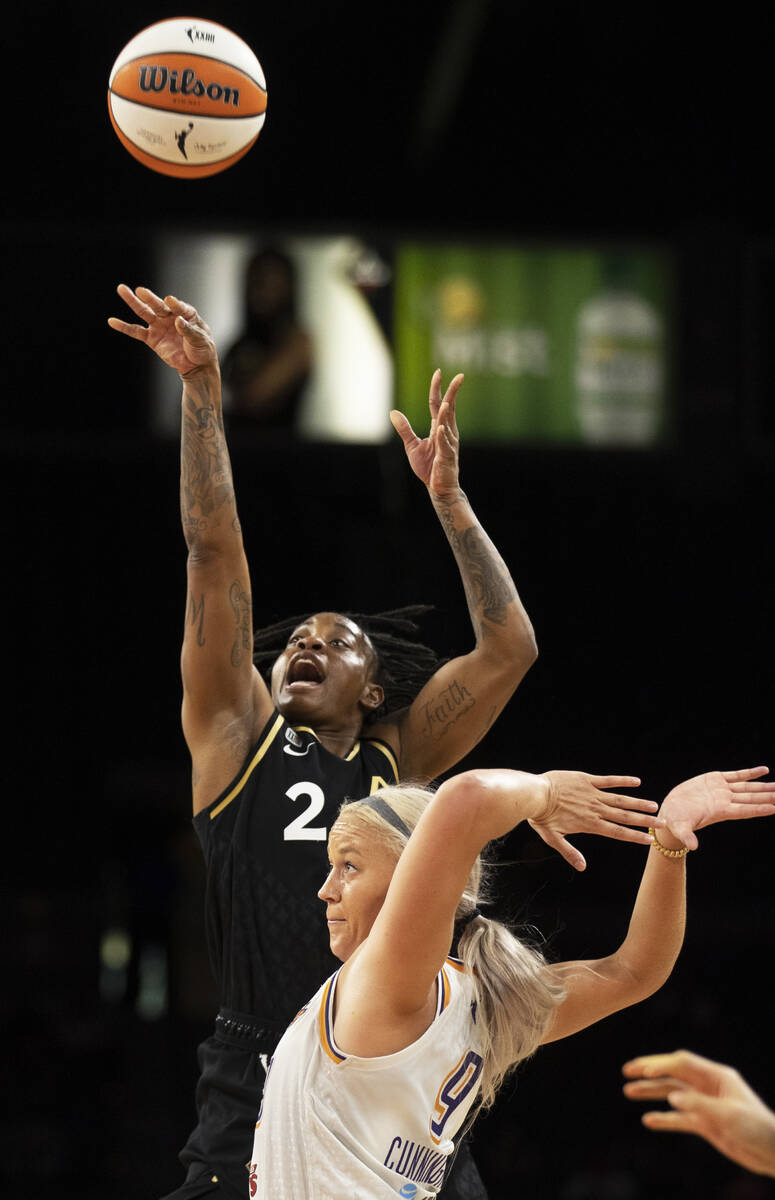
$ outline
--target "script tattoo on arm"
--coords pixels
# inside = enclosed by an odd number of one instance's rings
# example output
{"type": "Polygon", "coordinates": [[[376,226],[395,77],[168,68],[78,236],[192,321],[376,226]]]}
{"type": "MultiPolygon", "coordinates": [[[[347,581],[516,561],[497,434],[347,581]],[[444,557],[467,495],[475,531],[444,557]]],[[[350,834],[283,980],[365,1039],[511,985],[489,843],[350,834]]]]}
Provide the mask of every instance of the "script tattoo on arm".
{"type": "Polygon", "coordinates": [[[235,638],[231,653],[231,662],[233,667],[237,668],[243,663],[245,654],[250,654],[252,642],[251,625],[251,596],[245,592],[239,581],[235,580],[232,584],[229,591],[229,597],[235,617],[235,638]]]}
{"type": "Polygon", "coordinates": [[[190,622],[192,626],[196,626],[196,637],[197,645],[204,646],[205,642],[204,631],[205,605],[205,597],[202,593],[198,603],[191,594],[189,598],[190,606],[190,622]]]}
{"type": "Polygon", "coordinates": [[[478,637],[486,637],[489,631],[487,623],[504,626],[508,619],[507,609],[518,597],[509,572],[494,545],[479,525],[468,525],[460,530],[456,525],[454,509],[461,501],[456,499],[450,502],[440,500],[437,510],[459,568],[472,621],[478,637]]]}
{"type": "Polygon", "coordinates": [[[456,679],[425,704],[426,733],[437,742],[447,734],[455,723],[475,706],[476,700],[469,689],[456,679]]]}

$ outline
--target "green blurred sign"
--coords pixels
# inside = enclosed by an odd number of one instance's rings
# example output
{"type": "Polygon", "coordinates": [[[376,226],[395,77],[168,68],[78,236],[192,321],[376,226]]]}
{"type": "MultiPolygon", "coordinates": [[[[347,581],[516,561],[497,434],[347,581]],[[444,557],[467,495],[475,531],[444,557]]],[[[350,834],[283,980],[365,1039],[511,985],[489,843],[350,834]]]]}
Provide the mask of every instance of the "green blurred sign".
{"type": "Polygon", "coordinates": [[[404,244],[397,249],[395,264],[395,333],[397,406],[406,412],[417,430],[428,430],[427,395],[431,371],[440,366],[444,384],[459,370],[467,376],[458,409],[464,437],[486,440],[526,439],[599,445],[653,445],[665,433],[670,275],[669,261],[660,253],[596,251],[592,249],[522,249],[506,246],[404,244]]]}

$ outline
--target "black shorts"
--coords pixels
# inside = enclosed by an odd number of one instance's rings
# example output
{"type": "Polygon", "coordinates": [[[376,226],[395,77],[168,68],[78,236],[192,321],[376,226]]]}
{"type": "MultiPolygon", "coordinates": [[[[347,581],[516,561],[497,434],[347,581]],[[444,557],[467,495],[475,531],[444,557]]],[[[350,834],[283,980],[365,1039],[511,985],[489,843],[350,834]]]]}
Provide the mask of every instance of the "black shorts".
{"type": "Polygon", "coordinates": [[[199,1200],[208,1197],[219,1197],[223,1200],[248,1200],[249,1195],[248,1172],[245,1168],[239,1169],[232,1167],[221,1168],[195,1163],[190,1166],[185,1182],[176,1190],[166,1195],[162,1200],[199,1200]]]}
{"type": "Polygon", "coordinates": [[[486,1189],[471,1154],[468,1139],[464,1138],[456,1152],[452,1167],[440,1192],[440,1196],[445,1200],[488,1200],[486,1189]]]}

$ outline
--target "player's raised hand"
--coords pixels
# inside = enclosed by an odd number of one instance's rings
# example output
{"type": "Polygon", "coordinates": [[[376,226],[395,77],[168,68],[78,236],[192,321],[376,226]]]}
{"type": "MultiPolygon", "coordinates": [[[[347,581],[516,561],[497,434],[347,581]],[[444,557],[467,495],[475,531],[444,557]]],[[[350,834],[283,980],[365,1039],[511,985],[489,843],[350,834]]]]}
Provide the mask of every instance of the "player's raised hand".
{"type": "Polygon", "coordinates": [[[428,436],[423,439],[416,435],[407,417],[398,410],[393,410],[390,414],[391,423],[401,438],[412,470],[434,495],[443,496],[456,491],[459,486],[459,437],[455,413],[456,397],[464,378],[462,374],[455,375],[441,398],[441,372],[438,368],[432,376],[429,395],[429,404],[431,424],[428,436]]]}
{"type": "Polygon", "coordinates": [[[684,1050],[671,1053],[647,1055],[624,1064],[623,1071],[628,1080],[623,1089],[629,1099],[647,1101],[666,1100],[671,1109],[645,1112],[642,1123],[652,1130],[693,1133],[703,1138],[729,1158],[753,1172],[775,1176],[775,1115],[751,1088],[736,1069],[684,1050]]]}
{"type": "Polygon", "coordinates": [[[633,776],[599,776],[576,771],[548,771],[543,775],[550,783],[549,798],[546,811],[539,821],[530,819],[529,824],[547,844],[558,852],[578,871],[586,867],[584,856],[565,839],[568,834],[589,833],[645,845],[652,844],[648,833],[630,826],[659,826],[661,822],[657,816],[657,804],[653,801],[609,791],[606,789],[639,786],[640,779],[633,776]]]}
{"type": "Polygon", "coordinates": [[[769,772],[767,766],[725,772],[713,771],[692,778],[678,785],[669,792],[660,809],[660,818],[672,834],[691,850],[695,850],[699,844],[694,831],[722,821],[775,815],[775,781],[753,782],[769,772]]]}
{"type": "Polygon", "coordinates": [[[168,365],[177,371],[182,377],[202,368],[218,366],[217,351],[209,329],[193,306],[172,296],[168,296],[163,299],[145,287],[137,287],[134,291],[122,283],[117,289],[118,293],[131,309],[146,325],[140,325],[112,317],[107,320],[111,328],[147,345],[168,365]]]}

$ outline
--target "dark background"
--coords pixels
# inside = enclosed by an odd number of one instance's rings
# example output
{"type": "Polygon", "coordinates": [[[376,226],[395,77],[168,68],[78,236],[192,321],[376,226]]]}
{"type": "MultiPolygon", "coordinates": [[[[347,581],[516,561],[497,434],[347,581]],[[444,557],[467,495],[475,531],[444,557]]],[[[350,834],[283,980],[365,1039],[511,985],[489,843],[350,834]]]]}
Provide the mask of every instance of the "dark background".
{"type": "MultiPolygon", "coordinates": [[[[378,6],[286,0],[278,6],[217,3],[192,14],[226,23],[252,45],[266,70],[270,100],[266,128],[248,157],[222,176],[184,183],[150,173],[122,150],[106,118],[106,77],[120,47],[143,26],[182,11],[175,5],[31,4],[4,16],[3,330],[6,648],[3,1039],[7,1105],[0,1156],[3,1195],[154,1198],[177,1184],[176,1152],[193,1122],[194,1044],[208,1031],[213,1001],[202,947],[200,863],[188,819],[188,766],[179,726],[178,654],[184,592],[184,548],[177,521],[177,447],[148,433],[148,362],[107,328],[118,280],[154,286],[152,243],[168,229],[471,235],[527,239],[652,241],[674,255],[678,306],[673,438],[657,452],[466,446],[463,415],[463,482],[476,509],[509,563],[536,628],[542,656],[470,764],[637,772],[651,798],[698,771],[771,762],[772,627],[770,602],[774,253],[771,189],[771,37],[752,7],[697,15],[497,2],[378,6]],[[99,941],[109,927],[129,928],[136,952],[119,998],[109,1004],[100,988],[99,941]],[[169,1012],[155,1021],[137,1014],[139,955],[150,948],[169,958],[169,1012]]],[[[670,982],[648,1002],[537,1055],[477,1129],[476,1154],[494,1199],[641,1200],[695,1194],[720,1200],[756,1200],[770,1189],[695,1140],[649,1134],[620,1092],[620,1064],[631,1055],[683,1045],[731,1062],[772,1102],[769,966],[772,946],[771,863],[775,826],[761,821],[706,830],[690,866],[687,944],[670,982]]],[[[438,605],[424,635],[444,653],[469,645],[462,591],[424,492],[405,467],[400,447],[237,446],[232,454],[259,620],[314,607],[370,608],[421,600],[438,605]]],[[[526,833],[507,840],[499,888],[503,910],[536,922],[557,957],[606,954],[623,934],[643,859],[639,849],[581,838],[590,868],[578,877],[526,833]]]]}

